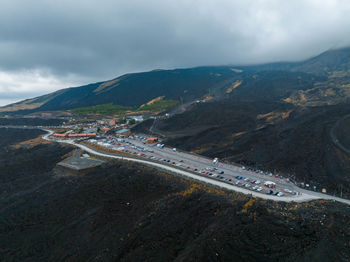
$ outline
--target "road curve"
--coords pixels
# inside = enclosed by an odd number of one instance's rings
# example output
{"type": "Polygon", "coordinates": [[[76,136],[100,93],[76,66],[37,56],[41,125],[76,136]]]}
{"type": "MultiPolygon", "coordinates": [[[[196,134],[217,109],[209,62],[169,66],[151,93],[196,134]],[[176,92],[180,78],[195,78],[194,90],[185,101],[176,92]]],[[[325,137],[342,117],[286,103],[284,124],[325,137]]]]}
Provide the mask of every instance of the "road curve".
{"type": "MultiPolygon", "coordinates": [[[[212,185],[223,188],[238,192],[260,198],[270,200],[288,202],[305,202],[319,199],[323,198],[313,194],[312,195],[304,191],[302,195],[287,197],[279,197],[271,195],[268,195],[253,191],[249,190],[219,181],[215,180],[205,177],[197,175],[193,173],[170,166],[146,160],[114,155],[106,153],[99,152],[85,145],[76,143],[72,140],[58,140],[50,139],[49,136],[53,134],[53,131],[45,129],[43,129],[49,133],[41,137],[46,140],[60,143],[64,143],[72,145],[78,147],[83,150],[91,154],[103,157],[122,160],[126,161],[130,161],[161,169],[170,172],[212,185]]],[[[350,205],[350,200],[348,204],[350,205]]]]}
{"type": "Polygon", "coordinates": [[[288,196],[280,197],[269,195],[263,194],[258,192],[252,191],[223,182],[215,180],[205,177],[170,166],[146,160],[120,156],[108,154],[109,153],[102,153],[95,150],[82,144],[78,144],[71,140],[60,140],[50,139],[49,136],[55,133],[47,127],[13,126],[0,126],[2,128],[12,128],[35,129],[39,129],[43,130],[48,133],[42,136],[43,139],[49,141],[69,144],[80,148],[92,154],[97,155],[108,158],[117,159],[128,161],[132,161],[153,167],[159,168],[169,172],[175,173],[186,177],[212,185],[249,195],[260,198],[270,200],[276,201],[291,202],[306,202],[316,200],[327,200],[340,202],[347,205],[350,205],[350,200],[332,196],[299,188],[298,186],[298,191],[302,194],[296,196],[286,197],[288,196]]]}
{"type": "Polygon", "coordinates": [[[199,181],[222,188],[238,192],[260,198],[270,200],[276,201],[291,202],[306,202],[316,200],[323,200],[336,201],[350,206],[350,200],[332,196],[299,188],[298,187],[298,191],[302,193],[300,195],[288,197],[287,196],[281,197],[270,195],[263,194],[258,192],[252,191],[223,182],[215,180],[205,177],[170,166],[146,160],[120,156],[99,152],[91,148],[81,144],[76,143],[72,140],[55,140],[48,137],[54,133],[53,131],[43,127],[11,126],[0,126],[0,127],[7,128],[40,129],[48,133],[42,136],[44,140],[61,143],[69,144],[82,149],[92,154],[97,155],[108,158],[137,162],[145,165],[162,169],[166,171],[190,178],[199,181]]]}
{"type": "Polygon", "coordinates": [[[303,194],[289,197],[285,196],[283,197],[279,197],[271,195],[268,195],[253,191],[249,190],[219,181],[215,180],[205,177],[170,166],[146,160],[127,157],[114,155],[106,153],[99,152],[91,148],[81,144],[76,143],[72,140],[57,140],[49,138],[49,136],[55,133],[51,130],[42,127],[0,126],[6,128],[41,129],[48,133],[42,136],[44,140],[61,143],[69,144],[82,149],[92,154],[108,158],[124,160],[125,161],[131,161],[143,164],[149,166],[154,167],[173,173],[199,181],[222,188],[238,192],[260,198],[270,200],[276,201],[291,202],[306,202],[316,200],[327,200],[340,202],[344,204],[350,205],[350,200],[332,196],[299,188],[297,190],[303,194]]]}

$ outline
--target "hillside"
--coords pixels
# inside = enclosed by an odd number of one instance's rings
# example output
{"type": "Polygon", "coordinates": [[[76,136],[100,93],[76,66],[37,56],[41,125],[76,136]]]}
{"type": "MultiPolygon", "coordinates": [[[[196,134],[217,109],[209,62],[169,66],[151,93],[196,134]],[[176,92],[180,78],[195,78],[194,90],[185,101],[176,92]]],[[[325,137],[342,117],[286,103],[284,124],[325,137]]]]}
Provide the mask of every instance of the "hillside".
{"type": "MultiPolygon", "coordinates": [[[[301,62],[289,63],[275,63],[255,66],[243,67],[243,69],[255,70],[256,72],[267,71],[277,72],[277,71],[301,73],[304,73],[312,76],[310,80],[311,84],[307,88],[296,90],[290,93],[290,96],[283,98],[285,102],[300,106],[310,106],[333,105],[350,101],[350,47],[339,49],[333,49],[326,51],[319,55],[301,62]]],[[[284,88],[284,83],[280,82],[280,87],[284,88]]],[[[302,75],[300,79],[303,79],[302,75]]]]}
{"type": "MultiPolygon", "coordinates": [[[[350,113],[350,107],[347,103],[334,106],[322,106],[305,108],[286,103],[265,102],[261,103],[235,102],[228,99],[224,101],[216,101],[197,104],[188,111],[170,118],[158,120],[156,127],[152,131],[157,134],[165,136],[169,145],[208,156],[212,158],[217,157],[223,160],[239,163],[269,171],[277,171],[287,174],[298,182],[304,182],[315,185],[319,188],[326,187],[330,193],[334,193],[338,195],[343,191],[344,196],[350,197],[350,178],[349,173],[350,167],[349,156],[335,145],[331,136],[331,130],[338,120],[350,113]]],[[[337,130],[338,137],[346,146],[350,131],[348,123],[343,121],[337,130]]],[[[146,132],[151,125],[147,122],[137,127],[142,132],[146,132]]]]}
{"type": "Polygon", "coordinates": [[[349,65],[350,48],[337,50],[330,50],[314,58],[298,63],[283,63],[241,68],[247,73],[224,88],[227,90],[221,98],[204,103],[198,103],[189,108],[187,112],[175,115],[167,119],[159,119],[154,126],[149,121],[135,128],[142,132],[149,132],[164,136],[172,146],[202,154],[271,171],[275,170],[287,174],[298,182],[303,182],[315,185],[319,188],[326,187],[330,193],[350,197],[350,169],[349,154],[338,145],[348,148],[350,131],[348,121],[342,121],[334,131],[336,135],[337,142],[331,132],[338,121],[350,113],[350,88],[349,65]]]}
{"type": "MultiPolygon", "coordinates": [[[[120,162],[111,162],[108,166],[99,168],[85,175],[73,176],[58,172],[55,166],[72,148],[50,143],[27,146],[23,141],[19,147],[9,146],[20,142],[18,137],[35,138],[40,132],[33,130],[13,130],[14,137],[0,148],[1,162],[0,184],[2,188],[0,195],[0,261],[186,261],[318,261],[349,261],[350,208],[337,203],[318,201],[302,204],[270,202],[206,186],[136,164],[120,162]]],[[[0,129],[0,136],[10,136],[8,129],[0,129]]]]}
{"type": "Polygon", "coordinates": [[[295,65],[292,69],[294,71],[300,71],[309,73],[317,75],[334,76],[350,76],[350,49],[348,46],[347,48],[335,49],[331,49],[317,56],[295,65]]]}
{"type": "Polygon", "coordinates": [[[185,69],[165,70],[157,70],[141,73],[127,74],[111,80],[73,88],[62,89],[56,92],[0,108],[0,112],[27,114],[39,111],[46,111],[65,110],[77,108],[83,108],[97,105],[110,104],[131,107],[138,107],[161,96],[166,100],[176,100],[180,102],[187,102],[202,98],[206,96],[220,99],[230,96],[234,96],[239,100],[266,99],[270,100],[283,99],[288,103],[299,105],[315,106],[323,104],[335,104],[349,100],[350,95],[350,47],[336,50],[329,50],[313,58],[297,63],[279,63],[236,67],[232,66],[210,67],[202,67],[185,69]]]}
{"type": "Polygon", "coordinates": [[[341,72],[349,74],[350,62],[350,47],[344,47],[346,48],[334,49],[330,49],[320,54],[310,58],[303,61],[295,62],[283,62],[271,63],[260,65],[246,66],[241,68],[259,71],[277,71],[275,70],[286,71],[301,72],[308,73],[321,76],[332,76],[334,72],[339,75],[340,71],[341,72]]]}
{"type": "Polygon", "coordinates": [[[17,103],[0,109],[0,113],[5,111],[28,113],[38,111],[64,110],[111,103],[123,106],[134,106],[138,107],[158,97],[163,96],[165,100],[181,100],[184,102],[193,100],[210,92],[209,89],[220,87],[235,78],[240,74],[232,70],[231,67],[204,67],[200,68],[181,69],[171,70],[160,70],[142,73],[128,74],[109,81],[96,83],[79,87],[64,89],[47,95],[17,103]]]}

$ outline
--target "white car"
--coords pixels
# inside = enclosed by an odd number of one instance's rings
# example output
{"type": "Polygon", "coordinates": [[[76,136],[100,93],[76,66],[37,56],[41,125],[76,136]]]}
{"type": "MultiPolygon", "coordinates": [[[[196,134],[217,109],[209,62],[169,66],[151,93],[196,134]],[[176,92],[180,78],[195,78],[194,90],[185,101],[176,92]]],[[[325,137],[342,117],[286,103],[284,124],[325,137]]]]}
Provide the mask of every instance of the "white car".
{"type": "Polygon", "coordinates": [[[281,192],[280,191],[277,195],[278,197],[282,197],[284,194],[281,192]]]}

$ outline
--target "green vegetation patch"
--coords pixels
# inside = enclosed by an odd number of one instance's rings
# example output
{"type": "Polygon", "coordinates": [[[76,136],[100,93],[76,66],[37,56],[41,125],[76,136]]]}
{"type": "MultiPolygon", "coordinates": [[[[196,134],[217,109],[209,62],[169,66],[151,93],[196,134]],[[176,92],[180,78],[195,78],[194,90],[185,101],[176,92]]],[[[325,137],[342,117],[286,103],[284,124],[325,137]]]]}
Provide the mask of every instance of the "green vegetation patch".
{"type": "Polygon", "coordinates": [[[136,109],[132,107],[131,107],[116,105],[109,103],[110,104],[94,105],[96,106],[84,107],[70,110],[74,113],[79,114],[92,114],[111,115],[118,115],[126,113],[128,111],[133,111],[136,109]]]}
{"type": "Polygon", "coordinates": [[[128,113],[144,111],[155,112],[163,111],[171,108],[177,104],[178,104],[178,101],[174,100],[165,100],[161,99],[161,100],[154,102],[154,103],[137,108],[136,107],[132,107],[117,105],[111,104],[113,103],[92,106],[88,107],[84,107],[80,108],[72,109],[71,112],[81,115],[90,115],[94,114],[105,115],[122,115],[128,113]]]}

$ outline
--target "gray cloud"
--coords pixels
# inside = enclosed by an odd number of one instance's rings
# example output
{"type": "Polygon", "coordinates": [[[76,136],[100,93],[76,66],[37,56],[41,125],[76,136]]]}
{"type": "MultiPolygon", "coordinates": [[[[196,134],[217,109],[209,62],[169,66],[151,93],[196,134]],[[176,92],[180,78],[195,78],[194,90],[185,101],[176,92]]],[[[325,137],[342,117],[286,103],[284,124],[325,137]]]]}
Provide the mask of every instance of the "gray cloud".
{"type": "MultiPolygon", "coordinates": [[[[251,0],[239,1],[217,0],[213,1],[197,0],[115,0],[77,0],[73,1],[63,0],[58,1],[48,0],[2,0],[0,11],[0,72],[11,75],[42,71],[40,77],[56,78],[55,85],[47,84],[47,92],[57,89],[57,83],[65,84],[65,79],[71,79],[62,88],[72,84],[79,84],[111,78],[123,73],[158,68],[167,68],[225,64],[245,64],[287,60],[301,60],[331,48],[350,45],[350,2],[346,0],[299,0],[291,1],[269,0],[251,0]]],[[[16,85],[3,81],[0,85],[0,99],[5,90],[11,90],[16,94],[16,85]],[[6,86],[5,82],[13,87],[6,86]]],[[[34,93],[32,84],[28,94],[46,93],[42,86],[34,93]]]]}

